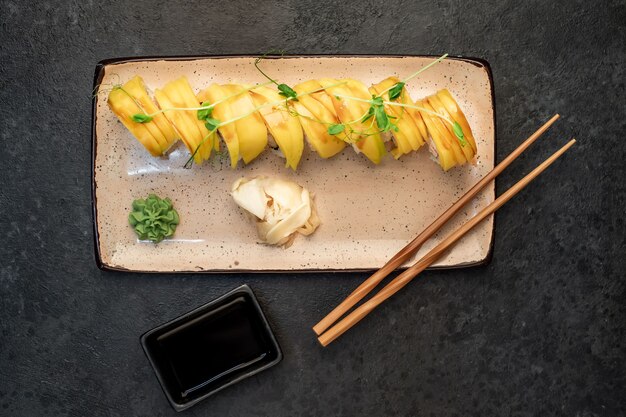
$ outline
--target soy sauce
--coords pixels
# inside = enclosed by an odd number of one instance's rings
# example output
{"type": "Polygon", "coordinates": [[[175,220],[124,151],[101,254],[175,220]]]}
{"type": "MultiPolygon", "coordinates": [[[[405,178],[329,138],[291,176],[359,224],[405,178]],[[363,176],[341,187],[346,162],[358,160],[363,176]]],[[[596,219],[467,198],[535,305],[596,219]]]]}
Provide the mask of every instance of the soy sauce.
{"type": "Polygon", "coordinates": [[[208,311],[198,313],[169,329],[165,328],[151,339],[152,349],[168,390],[177,402],[182,403],[188,402],[232,381],[254,369],[276,360],[278,354],[258,313],[254,308],[250,299],[244,294],[214,307],[208,311]]]}

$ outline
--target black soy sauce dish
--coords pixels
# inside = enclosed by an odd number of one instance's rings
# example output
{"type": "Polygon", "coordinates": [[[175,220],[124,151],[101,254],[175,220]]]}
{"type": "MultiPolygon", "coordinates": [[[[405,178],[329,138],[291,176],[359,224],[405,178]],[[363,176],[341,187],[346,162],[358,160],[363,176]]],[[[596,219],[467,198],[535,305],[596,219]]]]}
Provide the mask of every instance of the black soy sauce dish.
{"type": "Polygon", "coordinates": [[[243,285],[216,299],[171,321],[146,332],[141,338],[141,344],[172,407],[177,411],[182,411],[225,388],[280,363],[283,355],[267,321],[250,287],[243,285]]]}

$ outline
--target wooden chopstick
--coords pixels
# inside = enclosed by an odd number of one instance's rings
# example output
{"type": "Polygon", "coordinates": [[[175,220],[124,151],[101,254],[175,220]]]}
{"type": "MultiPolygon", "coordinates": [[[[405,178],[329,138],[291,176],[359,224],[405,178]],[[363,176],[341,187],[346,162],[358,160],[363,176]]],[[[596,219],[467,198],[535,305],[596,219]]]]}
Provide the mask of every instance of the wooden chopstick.
{"type": "Polygon", "coordinates": [[[325,331],[351,308],[362,299],[388,275],[405,262],[433,235],[466,204],[474,197],[489,183],[494,179],[551,126],[560,116],[556,114],[521,144],[498,165],[477,183],[454,204],[415,238],[389,260],[386,264],[367,279],[358,287],[342,302],[318,323],[312,328],[318,336],[325,331]]]}
{"type": "Polygon", "coordinates": [[[342,320],[320,336],[317,340],[325,347],[356,324],[379,305],[406,285],[416,276],[443,255],[446,250],[475,226],[502,206],[526,186],[570,148],[577,141],[573,139],[499,197],[461,227],[451,234],[412,266],[400,274],[370,299],[357,308],[342,320]]]}

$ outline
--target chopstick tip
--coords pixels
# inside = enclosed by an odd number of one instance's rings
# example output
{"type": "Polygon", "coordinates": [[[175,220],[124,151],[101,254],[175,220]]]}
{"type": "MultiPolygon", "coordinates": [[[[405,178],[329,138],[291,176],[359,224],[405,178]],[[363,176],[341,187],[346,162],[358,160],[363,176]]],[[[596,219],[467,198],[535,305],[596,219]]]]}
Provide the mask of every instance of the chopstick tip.
{"type": "Polygon", "coordinates": [[[320,336],[323,331],[324,330],[319,328],[319,322],[318,324],[312,327],[312,329],[316,336],[320,336]]]}
{"type": "Polygon", "coordinates": [[[317,340],[320,345],[325,348],[325,346],[326,348],[331,341],[332,340],[327,340],[327,338],[322,337],[324,336],[321,336],[317,337],[317,340]]]}

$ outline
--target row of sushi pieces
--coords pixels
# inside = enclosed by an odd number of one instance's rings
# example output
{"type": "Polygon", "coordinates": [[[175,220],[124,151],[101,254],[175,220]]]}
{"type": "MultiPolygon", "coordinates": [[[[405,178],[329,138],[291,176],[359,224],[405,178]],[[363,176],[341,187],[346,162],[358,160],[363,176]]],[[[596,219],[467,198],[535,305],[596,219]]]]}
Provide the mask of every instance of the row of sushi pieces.
{"type": "Polygon", "coordinates": [[[142,78],[137,75],[123,85],[111,90],[108,97],[108,105],[126,127],[153,156],[163,155],[178,139],[182,140],[197,164],[210,158],[213,152],[220,151],[220,137],[227,147],[231,165],[234,169],[240,159],[247,165],[270,146],[286,159],[286,166],[296,169],[303,153],[305,139],[311,149],[322,158],[334,157],[348,145],[377,165],[388,150],[396,160],[428,144],[433,157],[445,171],[455,166],[475,161],[477,146],[466,117],[449,91],[444,89],[422,100],[413,101],[402,84],[402,92],[394,97],[396,105],[389,101],[389,90],[401,81],[394,76],[368,88],[359,81],[351,79],[338,80],[329,78],[306,81],[293,87],[297,100],[287,99],[276,90],[266,85],[214,84],[196,94],[185,76],[179,78],[154,91],[154,100],[150,95],[142,78]],[[385,111],[395,127],[385,132],[377,125],[378,117],[367,117],[372,97],[382,97],[385,111]],[[198,112],[207,106],[211,108],[210,120],[219,123],[214,130],[198,112]],[[150,116],[137,121],[137,114],[150,116]],[[328,126],[343,125],[334,130],[328,126]]]}

